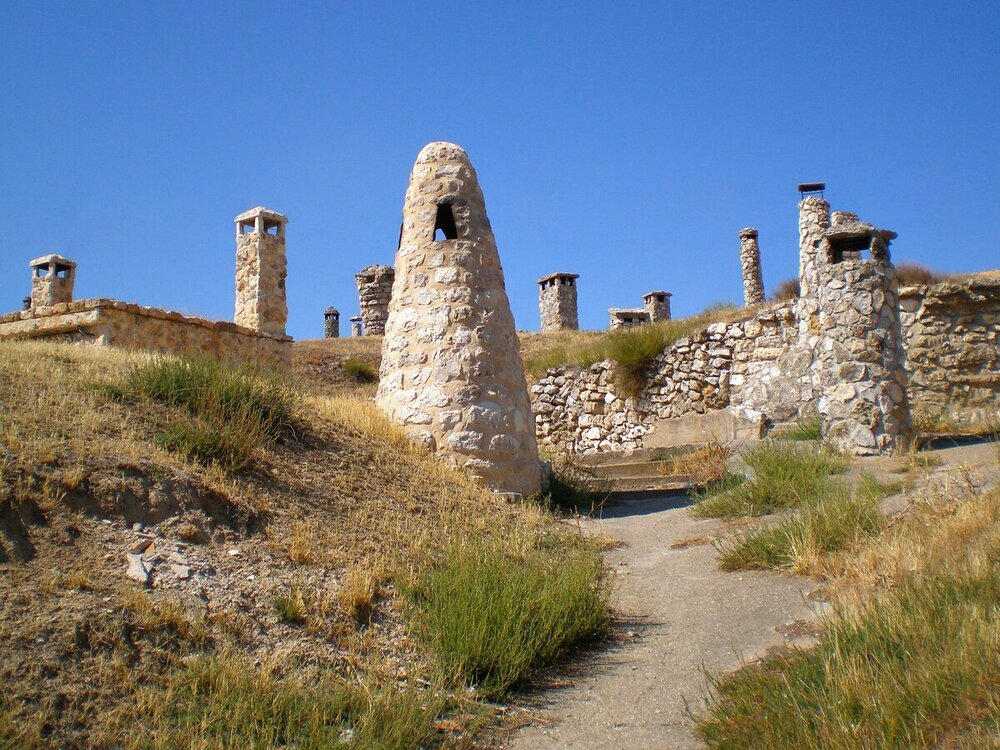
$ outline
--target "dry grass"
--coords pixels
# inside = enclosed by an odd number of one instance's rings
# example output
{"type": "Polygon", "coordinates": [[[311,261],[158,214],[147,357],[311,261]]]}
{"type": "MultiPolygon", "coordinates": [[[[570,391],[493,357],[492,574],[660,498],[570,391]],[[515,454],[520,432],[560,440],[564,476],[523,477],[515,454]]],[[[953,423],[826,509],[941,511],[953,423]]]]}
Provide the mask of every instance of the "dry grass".
{"type": "Polygon", "coordinates": [[[716,322],[734,322],[752,315],[752,310],[725,303],[711,306],[697,315],[624,330],[607,332],[563,331],[548,333],[521,333],[521,351],[527,377],[536,379],[544,375],[547,369],[562,366],[586,367],[593,363],[608,359],[616,362],[625,369],[618,375],[629,384],[656,355],[671,343],[716,322]]]}
{"type": "Polygon", "coordinates": [[[154,599],[151,595],[135,587],[128,587],[122,593],[122,604],[129,613],[131,621],[137,629],[147,631],[171,630],[180,637],[199,645],[205,641],[206,633],[204,619],[190,614],[180,602],[169,598],[154,599]]]}

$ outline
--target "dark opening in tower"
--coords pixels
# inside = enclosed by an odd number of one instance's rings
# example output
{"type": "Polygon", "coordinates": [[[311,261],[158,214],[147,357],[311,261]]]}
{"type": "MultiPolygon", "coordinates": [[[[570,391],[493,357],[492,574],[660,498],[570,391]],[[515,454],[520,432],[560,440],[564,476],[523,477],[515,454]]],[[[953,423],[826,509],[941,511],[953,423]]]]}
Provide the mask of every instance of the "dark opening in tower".
{"type": "Polygon", "coordinates": [[[457,229],[451,204],[446,203],[442,203],[437,205],[437,212],[434,231],[434,237],[435,241],[442,239],[449,240],[453,240],[458,239],[457,229]],[[442,236],[439,236],[439,231],[442,236]]]}

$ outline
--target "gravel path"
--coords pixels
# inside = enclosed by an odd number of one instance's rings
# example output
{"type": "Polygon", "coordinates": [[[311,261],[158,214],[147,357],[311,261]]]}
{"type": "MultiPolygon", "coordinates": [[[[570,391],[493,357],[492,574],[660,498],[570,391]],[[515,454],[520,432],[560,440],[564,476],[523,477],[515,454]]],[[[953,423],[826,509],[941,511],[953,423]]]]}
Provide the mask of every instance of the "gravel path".
{"type": "Polygon", "coordinates": [[[570,685],[537,695],[535,722],[512,736],[508,746],[517,750],[552,748],[699,748],[690,719],[685,714],[685,700],[697,711],[706,692],[703,667],[713,674],[734,670],[745,660],[786,643],[808,644],[819,603],[806,599],[816,584],[802,577],[762,572],[725,573],[718,568],[715,548],[708,542],[671,550],[671,544],[714,533],[719,526],[717,521],[693,519],[684,506],[686,497],[624,500],[605,510],[603,518],[583,521],[587,529],[621,540],[626,546],[607,553],[608,563],[618,571],[616,606],[627,622],[618,625],[620,642],[596,654],[572,676],[570,685]]]}

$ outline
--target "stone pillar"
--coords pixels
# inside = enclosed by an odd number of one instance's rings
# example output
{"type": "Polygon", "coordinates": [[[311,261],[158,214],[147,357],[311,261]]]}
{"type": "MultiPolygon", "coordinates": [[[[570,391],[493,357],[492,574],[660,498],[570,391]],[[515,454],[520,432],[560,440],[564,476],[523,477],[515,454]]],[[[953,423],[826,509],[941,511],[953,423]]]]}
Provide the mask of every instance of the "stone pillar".
{"type": "Polygon", "coordinates": [[[340,312],[333,307],[328,307],[324,313],[324,338],[339,338],[339,322],[340,312]]]}
{"type": "Polygon", "coordinates": [[[52,254],[31,260],[28,265],[32,270],[32,282],[30,302],[30,308],[46,307],[59,304],[72,302],[76,263],[57,254],[52,254]]]}
{"type": "Polygon", "coordinates": [[[824,230],[818,250],[819,285],[818,294],[820,343],[816,348],[814,368],[818,375],[820,390],[818,409],[822,419],[824,438],[837,448],[859,455],[886,454],[907,448],[912,437],[897,282],[894,267],[890,261],[888,244],[897,234],[861,222],[846,220],[824,230]]]}
{"type": "Polygon", "coordinates": [[[670,299],[673,293],[662,291],[655,291],[647,293],[643,296],[644,308],[648,315],[648,320],[653,323],[661,321],[666,321],[671,319],[670,299]]]}
{"type": "Polygon", "coordinates": [[[747,227],[740,230],[740,258],[742,270],[744,301],[746,307],[765,303],[765,295],[763,281],[757,228],[747,227]]]}
{"type": "Polygon", "coordinates": [[[800,298],[816,298],[819,282],[819,264],[821,260],[818,256],[819,247],[823,239],[823,232],[830,227],[830,205],[825,199],[817,196],[806,196],[799,203],[800,268],[799,272],[800,290],[800,298]]]}
{"type": "Polygon", "coordinates": [[[276,336],[284,336],[287,317],[286,284],[286,249],[285,228],[288,218],[279,213],[259,206],[236,216],[236,301],[234,323],[251,329],[276,336]]]}
{"type": "Polygon", "coordinates": [[[553,273],[538,280],[539,288],[539,301],[541,328],[542,332],[561,330],[578,330],[578,309],[576,280],[580,275],[569,273],[553,273]]]}
{"type": "Polygon", "coordinates": [[[351,328],[351,337],[361,337],[363,334],[363,329],[362,324],[363,318],[360,316],[355,316],[350,318],[351,328]]]}
{"type": "Polygon", "coordinates": [[[29,311],[32,307],[32,296],[28,295],[22,298],[22,311],[29,311]]]}
{"type": "Polygon", "coordinates": [[[364,269],[355,276],[359,297],[359,301],[365,336],[384,335],[395,272],[392,267],[384,265],[372,265],[364,269]]]}
{"type": "Polygon", "coordinates": [[[524,495],[540,492],[541,474],[534,425],[512,312],[506,294],[502,269],[477,176],[464,150],[453,143],[435,142],[421,149],[411,173],[403,210],[403,227],[395,263],[396,275],[382,349],[382,362],[376,404],[414,440],[466,472],[496,492],[524,495]]]}

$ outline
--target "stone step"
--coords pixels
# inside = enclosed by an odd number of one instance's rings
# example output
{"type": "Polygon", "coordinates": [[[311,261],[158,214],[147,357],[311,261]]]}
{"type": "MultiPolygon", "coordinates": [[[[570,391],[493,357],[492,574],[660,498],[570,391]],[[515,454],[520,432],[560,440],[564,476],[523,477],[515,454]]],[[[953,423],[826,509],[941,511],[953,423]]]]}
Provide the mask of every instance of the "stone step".
{"type": "Polygon", "coordinates": [[[678,475],[667,477],[619,477],[605,480],[602,486],[602,491],[609,493],[644,492],[660,492],[664,493],[685,492],[697,486],[689,477],[678,475]]]}
{"type": "Polygon", "coordinates": [[[674,473],[674,462],[669,460],[661,460],[663,461],[609,463],[587,467],[587,471],[596,477],[601,478],[634,477],[665,477],[674,473]]]}

